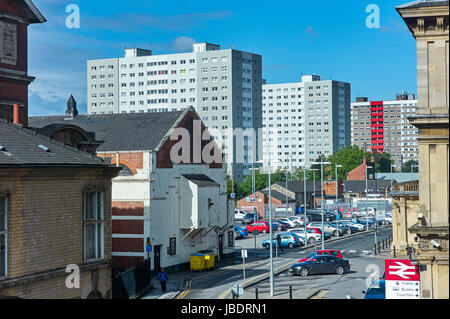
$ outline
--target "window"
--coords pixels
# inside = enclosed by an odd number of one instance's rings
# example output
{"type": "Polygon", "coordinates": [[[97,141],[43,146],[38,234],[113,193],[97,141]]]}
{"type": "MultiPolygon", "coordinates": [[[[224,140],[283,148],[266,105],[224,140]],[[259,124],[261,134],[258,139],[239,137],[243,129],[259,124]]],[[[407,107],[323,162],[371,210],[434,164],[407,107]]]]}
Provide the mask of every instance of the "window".
{"type": "Polygon", "coordinates": [[[227,231],[228,239],[228,247],[234,247],[233,243],[234,235],[233,231],[229,231],[228,233],[227,231]]]}
{"type": "Polygon", "coordinates": [[[83,256],[84,260],[91,260],[100,259],[104,257],[104,217],[103,192],[84,192],[83,195],[83,256]]]}
{"type": "Polygon", "coordinates": [[[173,237],[171,239],[170,237],[169,253],[170,256],[176,255],[176,239],[177,238],[173,237]]]}
{"type": "Polygon", "coordinates": [[[8,208],[7,201],[7,196],[0,196],[0,278],[7,276],[7,206],[8,208]]]}

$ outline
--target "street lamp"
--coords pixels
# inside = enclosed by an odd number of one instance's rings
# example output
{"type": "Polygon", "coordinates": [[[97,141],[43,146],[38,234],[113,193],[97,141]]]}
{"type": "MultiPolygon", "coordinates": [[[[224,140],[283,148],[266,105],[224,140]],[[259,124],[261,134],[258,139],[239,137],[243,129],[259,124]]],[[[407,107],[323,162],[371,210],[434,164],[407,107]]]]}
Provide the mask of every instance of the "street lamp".
{"type": "Polygon", "coordinates": [[[316,205],[315,190],[315,171],[318,171],[318,169],[311,169],[313,172],[313,188],[314,204],[314,209],[316,209],[316,205]]]}
{"type": "MultiPolygon", "coordinates": [[[[273,250],[272,219],[272,209],[271,188],[271,165],[270,154],[269,152],[269,157],[267,161],[268,166],[269,188],[269,236],[270,252],[270,295],[273,296],[274,294],[274,290],[273,257],[273,250]]],[[[258,163],[262,164],[266,162],[265,160],[261,160],[256,163],[258,163]]],[[[273,163],[280,163],[282,162],[278,160],[274,160],[273,163]]]]}
{"type": "MultiPolygon", "coordinates": [[[[336,183],[336,200],[335,204],[337,212],[338,215],[339,213],[339,209],[337,208],[338,198],[338,180],[337,171],[338,167],[341,168],[344,166],[337,164],[335,164],[336,183]]],[[[339,237],[339,223],[335,223],[337,224],[337,237],[339,237]]]]}
{"type": "Polygon", "coordinates": [[[307,197],[306,187],[307,183],[306,182],[306,161],[305,159],[305,164],[303,168],[304,168],[304,178],[303,176],[304,184],[304,196],[303,200],[304,204],[304,229],[305,241],[306,243],[307,233],[307,228],[306,211],[306,195],[307,197]]]}
{"type": "Polygon", "coordinates": [[[252,171],[252,188],[253,198],[254,206],[253,204],[254,221],[258,220],[257,219],[256,204],[256,191],[255,178],[256,180],[255,171],[258,170],[259,170],[259,168],[255,168],[253,167],[248,170],[252,171]]]}
{"type": "Polygon", "coordinates": [[[391,163],[391,167],[390,166],[391,172],[391,184],[390,182],[391,186],[390,184],[391,191],[392,193],[393,181],[393,169],[391,168],[395,167],[396,167],[396,165],[391,163]]]}
{"type": "Polygon", "coordinates": [[[322,250],[324,250],[324,210],[323,212],[324,206],[324,198],[323,179],[323,167],[324,163],[326,165],[332,164],[329,162],[312,162],[313,165],[320,164],[321,166],[321,206],[322,224],[322,230],[321,228],[322,234],[322,250]]]}
{"type": "Polygon", "coordinates": [[[366,209],[366,229],[368,232],[368,174],[367,169],[370,168],[374,168],[371,166],[366,165],[366,175],[365,173],[366,181],[366,201],[365,205],[366,209]]]}

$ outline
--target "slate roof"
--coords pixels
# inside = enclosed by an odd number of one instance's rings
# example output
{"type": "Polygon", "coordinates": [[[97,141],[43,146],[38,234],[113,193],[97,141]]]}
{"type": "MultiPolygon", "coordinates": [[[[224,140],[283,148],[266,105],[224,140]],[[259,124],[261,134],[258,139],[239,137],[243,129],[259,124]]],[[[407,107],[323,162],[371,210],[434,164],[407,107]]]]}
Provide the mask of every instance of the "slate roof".
{"type": "MultiPolygon", "coordinates": [[[[304,181],[301,181],[297,182],[288,182],[288,190],[289,190],[295,193],[303,193],[304,191],[304,181]]],[[[309,192],[313,192],[314,188],[314,182],[312,181],[307,181],[306,184],[306,191],[309,192]]],[[[315,191],[320,193],[321,189],[321,182],[319,179],[317,182],[316,180],[315,191]]],[[[274,183],[284,188],[286,187],[286,183],[284,182],[278,182],[274,183]]]]}
{"type": "Polygon", "coordinates": [[[376,173],[376,178],[379,180],[388,180],[390,181],[392,176],[392,178],[393,182],[401,183],[411,181],[418,180],[419,178],[419,173],[414,172],[412,173],[404,172],[406,173],[391,173],[380,173],[376,173]]]}
{"type": "Polygon", "coordinates": [[[100,158],[72,147],[66,146],[62,143],[52,140],[45,136],[38,134],[34,131],[9,122],[0,118],[0,167],[11,167],[18,166],[22,167],[39,166],[57,166],[80,167],[90,166],[101,167],[110,166],[109,163],[100,158]]]}
{"type": "MultiPolygon", "coordinates": [[[[275,190],[271,190],[271,197],[272,197],[282,202],[286,202],[286,194],[279,192],[275,190]]],[[[296,200],[288,195],[288,202],[296,201],[296,200]]],[[[266,195],[268,195],[269,194],[269,190],[264,190],[260,192],[266,195]]]]}
{"type": "Polygon", "coordinates": [[[97,148],[97,152],[122,151],[155,150],[166,135],[181,117],[185,111],[142,113],[111,114],[103,115],[79,115],[74,118],[67,118],[64,116],[47,116],[29,117],[28,126],[41,129],[49,125],[60,124],[70,124],[78,126],[86,131],[95,133],[96,140],[105,141],[97,148]]]}
{"type": "Polygon", "coordinates": [[[12,2],[17,5],[24,14],[29,20],[30,23],[42,23],[47,21],[40,11],[37,8],[31,0],[13,0],[12,2]]]}
{"type": "MultiPolygon", "coordinates": [[[[365,193],[366,188],[366,184],[365,180],[345,180],[347,181],[343,181],[345,192],[360,193],[365,193]]],[[[375,192],[375,188],[377,188],[379,193],[387,188],[388,189],[390,188],[391,182],[390,180],[368,180],[367,184],[368,190],[369,188],[369,193],[373,193],[375,192]]]]}
{"type": "Polygon", "coordinates": [[[200,187],[215,186],[221,186],[209,177],[203,174],[183,174],[180,176],[182,176],[200,187]]]}
{"type": "Polygon", "coordinates": [[[397,6],[396,9],[413,8],[425,7],[440,6],[444,6],[448,5],[449,1],[447,0],[429,0],[425,1],[419,0],[420,1],[415,1],[411,2],[401,5],[397,6]]]}

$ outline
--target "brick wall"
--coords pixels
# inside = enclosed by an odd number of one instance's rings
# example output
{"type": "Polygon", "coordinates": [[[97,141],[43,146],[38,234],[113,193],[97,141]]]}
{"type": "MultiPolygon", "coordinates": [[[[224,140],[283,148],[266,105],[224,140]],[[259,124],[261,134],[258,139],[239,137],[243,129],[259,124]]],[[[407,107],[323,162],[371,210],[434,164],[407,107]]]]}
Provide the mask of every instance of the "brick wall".
{"type": "MultiPolygon", "coordinates": [[[[59,269],[65,269],[68,264],[83,265],[82,193],[86,186],[92,189],[104,189],[104,260],[111,260],[111,177],[104,177],[104,169],[67,169],[17,169],[6,172],[0,169],[0,191],[9,191],[8,204],[8,280],[28,275],[59,269]]],[[[35,297],[43,288],[24,286],[16,287],[12,290],[0,290],[0,295],[13,291],[25,296],[35,297]]],[[[51,298],[60,298],[66,296],[58,291],[59,287],[54,287],[45,280],[39,282],[37,286],[49,287],[50,291],[44,292],[43,296],[51,298]]],[[[110,287],[110,277],[103,285],[110,287]]],[[[72,291],[67,293],[67,297],[75,295],[72,291]]],[[[108,271],[112,270],[108,265],[108,271]]]]}
{"type": "Polygon", "coordinates": [[[137,174],[137,170],[139,169],[143,169],[143,152],[131,152],[127,153],[101,153],[97,154],[98,157],[102,157],[103,158],[107,157],[111,159],[111,164],[116,166],[117,162],[117,156],[119,160],[119,164],[121,164],[126,166],[134,173],[132,174],[137,174]]]}

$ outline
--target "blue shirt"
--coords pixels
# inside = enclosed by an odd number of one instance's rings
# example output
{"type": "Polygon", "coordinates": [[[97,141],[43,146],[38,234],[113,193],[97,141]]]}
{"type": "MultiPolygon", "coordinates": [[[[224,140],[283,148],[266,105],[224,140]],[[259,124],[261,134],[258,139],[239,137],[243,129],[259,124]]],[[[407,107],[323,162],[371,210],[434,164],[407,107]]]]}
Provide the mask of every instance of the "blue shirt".
{"type": "Polygon", "coordinates": [[[159,281],[162,282],[166,282],[168,279],[168,274],[165,272],[159,272],[157,276],[157,279],[161,280],[159,281]]]}

